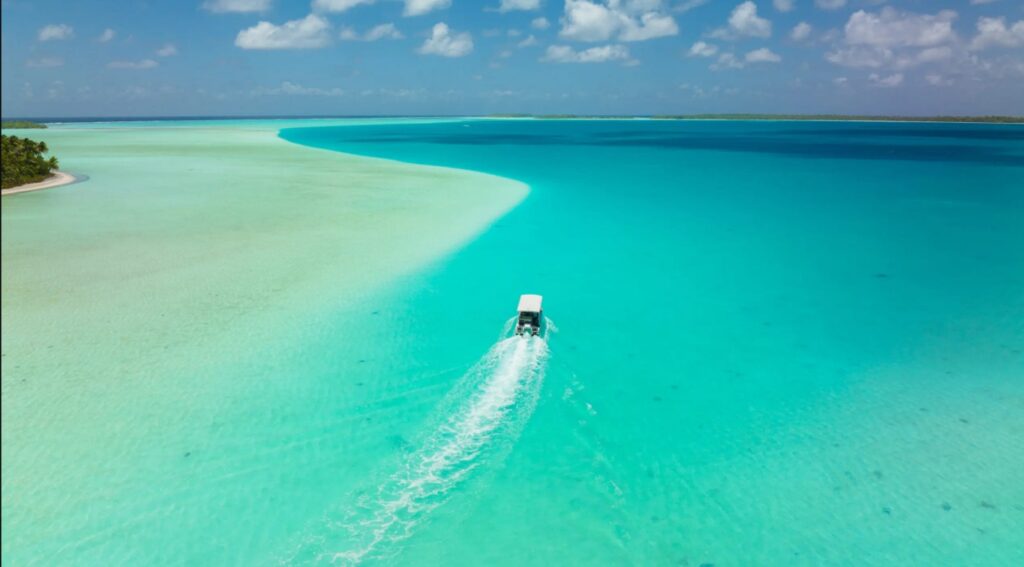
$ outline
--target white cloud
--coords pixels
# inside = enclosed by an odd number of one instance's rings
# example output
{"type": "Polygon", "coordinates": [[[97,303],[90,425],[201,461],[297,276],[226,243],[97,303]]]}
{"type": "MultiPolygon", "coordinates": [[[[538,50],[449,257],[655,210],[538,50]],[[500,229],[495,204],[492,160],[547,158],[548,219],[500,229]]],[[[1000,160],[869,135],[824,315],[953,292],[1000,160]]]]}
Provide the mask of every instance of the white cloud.
{"type": "Polygon", "coordinates": [[[572,40],[593,42],[604,41],[617,37],[621,41],[641,41],[678,34],[678,27],[673,17],[661,11],[661,0],[634,0],[626,2],[619,0],[607,0],[603,3],[587,0],[566,0],[560,33],[561,37],[572,40]]]}
{"type": "Polygon", "coordinates": [[[970,0],[970,4],[975,5],[983,5],[992,3],[998,1],[996,0],[970,0]]]}
{"type": "Polygon", "coordinates": [[[325,47],[330,41],[329,34],[330,24],[326,19],[315,14],[310,14],[304,18],[287,22],[281,25],[276,25],[266,21],[261,21],[256,25],[239,32],[235,41],[235,45],[243,49],[301,49],[325,47]]]}
{"type": "Polygon", "coordinates": [[[890,7],[884,7],[877,15],[860,10],[851,15],[845,27],[845,39],[847,43],[855,45],[867,45],[891,47],[896,46],[913,46],[922,47],[935,45],[956,39],[951,25],[957,16],[956,11],[944,10],[934,15],[920,14],[898,11],[890,7]]]}
{"type": "Polygon", "coordinates": [[[217,13],[241,13],[264,12],[270,9],[271,5],[271,0],[208,0],[201,6],[206,10],[217,13]]]}
{"type": "Polygon", "coordinates": [[[815,3],[819,8],[827,10],[837,10],[844,7],[848,0],[815,0],[815,3]]]}
{"type": "Polygon", "coordinates": [[[529,47],[537,44],[538,43],[534,35],[529,35],[529,36],[520,41],[517,45],[517,47],[522,48],[529,47]]]}
{"type": "Polygon", "coordinates": [[[66,24],[51,24],[45,26],[38,31],[38,41],[64,40],[70,39],[75,35],[72,27],[66,24]]]}
{"type": "Polygon", "coordinates": [[[137,61],[113,61],[107,64],[107,67],[113,69],[121,69],[142,70],[155,68],[159,66],[158,62],[152,59],[144,59],[137,61]]]}
{"type": "Polygon", "coordinates": [[[678,35],[678,28],[676,22],[670,15],[654,12],[648,12],[641,15],[638,22],[634,19],[625,20],[622,32],[618,38],[622,41],[644,41],[661,37],[678,35]]]}
{"type": "Polygon", "coordinates": [[[421,46],[418,51],[422,54],[437,55],[447,57],[462,57],[473,51],[473,41],[471,36],[468,32],[452,33],[450,29],[445,23],[441,22],[434,25],[430,36],[421,46]]]}
{"type": "Polygon", "coordinates": [[[812,26],[805,22],[800,22],[791,30],[790,37],[795,41],[801,41],[808,38],[812,30],[812,26]]]}
{"type": "Polygon", "coordinates": [[[764,62],[773,63],[781,62],[782,57],[767,48],[761,48],[748,52],[745,56],[745,61],[748,63],[760,63],[764,62]]]}
{"type": "Polygon", "coordinates": [[[840,76],[833,79],[833,83],[839,86],[842,86],[848,83],[848,78],[844,76],[840,76]]]}
{"type": "Polygon", "coordinates": [[[359,34],[356,30],[350,27],[343,28],[340,32],[339,36],[341,40],[356,41],[364,41],[371,42],[381,40],[395,40],[404,38],[404,36],[393,23],[385,23],[372,27],[363,34],[359,34]]]}
{"type": "Polygon", "coordinates": [[[627,47],[622,45],[609,45],[593,47],[580,51],[576,51],[571,46],[557,45],[549,46],[541,61],[557,63],[597,63],[629,59],[629,52],[627,47]]]}
{"type": "Polygon", "coordinates": [[[608,39],[617,32],[621,25],[621,21],[616,12],[607,6],[584,0],[566,0],[560,35],[565,38],[583,41],[600,41],[608,39]]]}
{"type": "Polygon", "coordinates": [[[364,41],[375,41],[385,39],[402,39],[404,36],[396,27],[393,23],[383,23],[385,24],[380,24],[368,30],[364,36],[364,41]]]}
{"type": "Polygon", "coordinates": [[[376,0],[313,0],[312,9],[318,12],[343,12],[360,5],[366,5],[373,4],[376,0]]]}
{"type": "Polygon", "coordinates": [[[718,47],[703,41],[696,41],[691,47],[688,52],[689,56],[694,57],[710,57],[715,55],[718,51],[718,47]]]}
{"type": "Polygon", "coordinates": [[[938,46],[924,49],[914,54],[897,58],[896,65],[899,68],[906,68],[922,64],[948,60],[952,58],[953,54],[952,48],[945,46],[938,46]]]}
{"type": "Polygon", "coordinates": [[[933,86],[949,86],[953,84],[953,80],[945,78],[941,75],[932,73],[934,74],[928,74],[924,77],[927,83],[933,86]]]}
{"type": "Polygon", "coordinates": [[[110,28],[106,28],[100,35],[96,40],[101,43],[106,43],[113,40],[116,36],[116,32],[110,28]]]}
{"type": "Polygon", "coordinates": [[[719,56],[719,59],[709,67],[713,70],[732,69],[739,69],[744,67],[744,63],[737,58],[733,53],[724,53],[719,56]]]}
{"type": "Polygon", "coordinates": [[[503,13],[513,11],[532,11],[540,8],[540,0],[500,0],[499,11],[503,13]]]}
{"type": "Polygon", "coordinates": [[[950,59],[954,54],[950,45],[959,45],[958,39],[951,25],[958,15],[954,11],[944,10],[933,15],[902,12],[886,6],[878,13],[870,13],[860,10],[851,15],[844,29],[844,42],[847,47],[839,47],[826,54],[826,59],[834,64],[858,68],[882,68],[905,69],[913,66],[950,59]]]}
{"type": "Polygon", "coordinates": [[[437,10],[448,8],[451,4],[451,0],[405,0],[405,7],[403,13],[406,16],[419,16],[437,10]]]}
{"type": "Polygon", "coordinates": [[[788,12],[794,9],[794,0],[773,0],[773,4],[776,10],[783,12],[788,12]]]}
{"type": "Polygon", "coordinates": [[[170,43],[167,43],[156,51],[156,55],[163,57],[167,57],[175,55],[178,53],[177,49],[175,45],[170,43]]]}
{"type": "Polygon", "coordinates": [[[734,39],[740,37],[753,37],[766,38],[771,36],[772,28],[771,22],[764,18],[758,16],[756,3],[748,0],[736,6],[731,13],[726,28],[720,28],[712,32],[712,37],[723,39],[734,39]]]}
{"type": "Polygon", "coordinates": [[[550,22],[544,17],[538,17],[531,21],[531,27],[534,29],[541,30],[546,29],[550,26],[550,22]]]}
{"type": "Polygon", "coordinates": [[[679,13],[685,13],[704,5],[708,3],[711,0],[684,0],[684,1],[676,5],[673,9],[674,12],[679,13]]]}
{"type": "Polygon", "coordinates": [[[830,52],[825,55],[826,60],[834,64],[847,67],[858,68],[877,68],[887,64],[893,59],[893,54],[891,50],[883,48],[850,47],[848,48],[843,48],[830,52]]]}
{"type": "Polygon", "coordinates": [[[27,67],[34,68],[54,68],[64,66],[64,62],[63,58],[47,56],[36,58],[27,60],[25,64],[27,67]]]}
{"type": "Polygon", "coordinates": [[[975,26],[978,32],[969,45],[972,50],[981,50],[992,46],[1015,47],[1024,44],[1024,20],[1020,20],[1008,27],[1004,18],[980,17],[975,26]]]}
{"type": "Polygon", "coordinates": [[[275,96],[279,95],[302,96],[319,96],[332,97],[343,96],[347,93],[342,89],[336,87],[328,89],[313,87],[307,87],[297,84],[291,82],[285,81],[280,86],[271,88],[261,87],[253,90],[250,94],[257,96],[264,96],[268,95],[275,96]]]}
{"type": "Polygon", "coordinates": [[[901,73],[897,73],[883,77],[873,73],[869,77],[869,79],[875,86],[891,88],[892,87],[896,87],[902,84],[905,76],[901,73]]]}

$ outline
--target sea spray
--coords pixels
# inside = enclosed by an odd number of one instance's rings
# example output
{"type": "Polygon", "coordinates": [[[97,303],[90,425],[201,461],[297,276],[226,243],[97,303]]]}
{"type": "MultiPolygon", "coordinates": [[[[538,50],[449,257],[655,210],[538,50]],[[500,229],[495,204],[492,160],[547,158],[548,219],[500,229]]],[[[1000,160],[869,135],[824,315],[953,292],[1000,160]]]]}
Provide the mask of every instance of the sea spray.
{"type": "MultiPolygon", "coordinates": [[[[474,366],[466,372],[453,389],[440,426],[428,436],[422,446],[406,458],[400,470],[393,474],[343,522],[328,522],[328,533],[307,542],[318,548],[313,554],[319,561],[337,564],[358,564],[368,558],[388,555],[393,550],[390,544],[407,538],[419,522],[446,500],[450,493],[490,456],[500,455],[500,449],[515,439],[536,405],[548,357],[548,345],[544,338],[513,336],[498,340],[474,366]]],[[[297,555],[291,559],[297,563],[301,561],[297,555]]]]}

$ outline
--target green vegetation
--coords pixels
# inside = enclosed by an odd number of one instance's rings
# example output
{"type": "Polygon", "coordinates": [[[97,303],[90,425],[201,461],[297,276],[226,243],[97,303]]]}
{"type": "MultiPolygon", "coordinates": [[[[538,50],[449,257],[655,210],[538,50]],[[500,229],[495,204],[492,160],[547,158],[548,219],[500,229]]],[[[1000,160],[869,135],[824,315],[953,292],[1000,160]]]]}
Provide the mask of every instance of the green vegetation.
{"type": "Polygon", "coordinates": [[[759,120],[820,121],[868,121],[913,122],[990,123],[1024,123],[1024,116],[937,116],[929,117],[844,115],[834,114],[808,115],[770,114],[707,114],[636,116],[551,114],[547,115],[513,114],[497,114],[490,117],[499,118],[571,119],[649,119],[672,120],[759,120]]]}
{"type": "Polygon", "coordinates": [[[49,151],[45,142],[37,142],[29,139],[13,136],[1,135],[0,141],[0,185],[4,189],[44,180],[50,176],[52,171],[58,169],[58,160],[54,157],[46,158],[42,155],[49,151]]]}
{"type": "Polygon", "coordinates": [[[44,129],[48,127],[44,124],[21,120],[14,120],[12,121],[6,121],[0,122],[0,128],[5,129],[44,129]]]}

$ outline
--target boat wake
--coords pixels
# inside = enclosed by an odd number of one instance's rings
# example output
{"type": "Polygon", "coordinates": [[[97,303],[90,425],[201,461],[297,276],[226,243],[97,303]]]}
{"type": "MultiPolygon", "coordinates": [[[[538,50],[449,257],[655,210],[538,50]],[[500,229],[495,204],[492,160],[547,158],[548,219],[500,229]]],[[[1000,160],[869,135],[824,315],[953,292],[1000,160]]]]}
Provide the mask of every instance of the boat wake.
{"type": "Polygon", "coordinates": [[[450,397],[448,417],[420,448],[409,456],[402,468],[379,487],[374,497],[359,508],[358,518],[346,523],[348,549],[326,553],[322,550],[319,558],[338,564],[358,564],[367,559],[387,555],[389,544],[405,539],[425,516],[445,502],[450,492],[467,478],[473,470],[482,464],[488,452],[498,452],[499,447],[514,439],[532,412],[539,394],[548,355],[548,346],[544,338],[514,336],[499,340],[462,378],[450,397]]]}

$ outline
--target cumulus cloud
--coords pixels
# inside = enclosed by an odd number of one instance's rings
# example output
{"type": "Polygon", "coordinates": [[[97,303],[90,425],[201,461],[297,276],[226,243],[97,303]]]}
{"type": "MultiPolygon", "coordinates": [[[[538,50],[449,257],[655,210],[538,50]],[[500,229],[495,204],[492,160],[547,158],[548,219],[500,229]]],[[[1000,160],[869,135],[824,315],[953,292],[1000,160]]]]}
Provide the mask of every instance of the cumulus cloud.
{"type": "Polygon", "coordinates": [[[417,16],[441,9],[448,8],[451,4],[451,0],[405,0],[405,7],[403,13],[406,16],[417,16]]]}
{"type": "Polygon", "coordinates": [[[815,3],[819,8],[827,10],[837,10],[844,7],[848,0],[815,0],[815,3]]]}
{"type": "Polygon", "coordinates": [[[630,2],[623,2],[619,0],[607,0],[603,3],[587,0],[566,0],[560,33],[561,37],[572,40],[592,42],[606,41],[617,37],[621,41],[641,41],[678,34],[678,27],[673,17],[662,11],[660,0],[634,0],[630,2]]]}
{"type": "Polygon", "coordinates": [[[890,7],[885,7],[878,13],[871,13],[860,10],[851,15],[845,27],[845,39],[847,43],[855,45],[866,45],[890,47],[899,46],[912,46],[923,47],[935,45],[955,39],[951,23],[958,17],[955,11],[943,10],[934,15],[920,14],[899,11],[890,7]]]}
{"type": "Polygon", "coordinates": [[[791,30],[790,37],[795,41],[802,41],[808,38],[812,30],[812,26],[805,22],[800,22],[791,30]]]}
{"type": "Polygon", "coordinates": [[[343,12],[360,5],[366,5],[373,4],[376,0],[313,0],[312,9],[318,12],[343,12]]]}
{"type": "Polygon", "coordinates": [[[529,35],[518,43],[516,47],[523,48],[533,46],[537,44],[537,41],[534,35],[529,35]]]}
{"type": "Polygon", "coordinates": [[[206,10],[216,13],[241,13],[264,12],[270,9],[271,5],[271,0],[208,0],[201,5],[206,10]]]}
{"type": "Polygon", "coordinates": [[[1010,26],[1006,24],[1005,18],[980,17],[976,24],[977,34],[970,43],[971,50],[981,50],[992,46],[1013,47],[1024,45],[1024,20],[1019,20],[1010,26]]]}
{"type": "Polygon", "coordinates": [[[462,57],[473,51],[473,41],[471,36],[468,32],[453,33],[446,23],[441,22],[434,25],[430,36],[421,46],[418,51],[423,54],[437,55],[447,57],[462,57]]]}
{"type": "Polygon", "coordinates": [[[953,80],[945,78],[939,74],[933,73],[925,75],[925,79],[927,83],[933,86],[949,86],[953,84],[953,80]]]}
{"type": "Polygon", "coordinates": [[[713,57],[718,51],[718,47],[703,41],[696,41],[691,47],[688,52],[688,55],[692,57],[713,57]]]}
{"type": "Polygon", "coordinates": [[[531,21],[531,28],[541,30],[546,29],[550,26],[550,22],[544,17],[538,17],[531,21]]]}
{"type": "Polygon", "coordinates": [[[156,55],[163,57],[167,57],[175,55],[178,53],[177,49],[175,45],[170,43],[167,43],[156,51],[156,55]]]}
{"type": "Polygon", "coordinates": [[[776,10],[783,12],[787,12],[791,11],[794,7],[794,0],[773,0],[773,4],[776,10]]]}
{"type": "Polygon", "coordinates": [[[897,73],[883,77],[873,72],[869,77],[869,79],[873,85],[880,87],[885,87],[887,88],[896,87],[902,84],[905,76],[901,73],[897,73]]]}
{"type": "Polygon", "coordinates": [[[826,54],[826,60],[838,65],[857,68],[881,68],[904,69],[915,66],[950,59],[954,56],[953,46],[960,44],[951,24],[958,15],[949,9],[933,14],[921,14],[899,11],[887,6],[877,13],[871,13],[860,10],[851,15],[844,29],[843,46],[837,47],[826,54]]]}
{"type": "Polygon", "coordinates": [[[107,64],[107,67],[113,69],[119,69],[142,70],[155,68],[159,66],[158,62],[152,59],[144,59],[137,61],[113,61],[107,64]]]}
{"type": "Polygon", "coordinates": [[[73,28],[66,24],[51,24],[45,26],[40,29],[37,36],[39,41],[67,40],[72,38],[74,34],[73,28]]]}
{"type": "Polygon", "coordinates": [[[593,47],[580,51],[576,50],[569,46],[559,45],[549,46],[541,61],[556,63],[597,63],[630,59],[628,47],[621,45],[609,45],[593,47]]]}
{"type": "Polygon", "coordinates": [[[734,69],[739,69],[744,67],[744,63],[740,60],[732,53],[722,53],[717,60],[717,61],[710,66],[711,70],[734,69]]]}
{"type": "Polygon", "coordinates": [[[712,32],[712,37],[723,39],[735,39],[739,37],[751,37],[766,38],[771,36],[772,28],[771,22],[764,18],[758,16],[756,3],[748,0],[736,6],[731,13],[728,22],[727,27],[718,29],[712,32]]]}
{"type": "Polygon", "coordinates": [[[826,60],[837,65],[855,68],[876,68],[889,67],[895,69],[905,69],[924,64],[948,60],[952,58],[954,54],[952,48],[948,46],[940,46],[923,49],[897,52],[883,48],[869,48],[853,47],[845,49],[840,49],[826,54],[826,60]]]}
{"type": "Polygon", "coordinates": [[[380,24],[368,30],[364,36],[364,41],[376,41],[384,39],[402,39],[404,36],[396,27],[393,23],[383,23],[385,24],[380,24]]]}
{"type": "Polygon", "coordinates": [[[339,36],[342,40],[371,42],[381,40],[393,40],[402,39],[404,36],[393,23],[383,23],[371,28],[361,35],[352,28],[348,27],[342,29],[339,36]]]}
{"type": "Polygon", "coordinates": [[[503,13],[513,11],[532,11],[540,8],[540,0],[501,0],[498,11],[503,13]]]}
{"type": "Polygon", "coordinates": [[[113,40],[116,35],[115,29],[107,28],[98,36],[97,41],[101,43],[106,43],[113,40]]]}
{"type": "Polygon", "coordinates": [[[243,49],[303,49],[323,47],[330,43],[329,31],[330,25],[326,19],[316,14],[310,14],[304,18],[287,22],[281,25],[276,25],[266,21],[261,21],[256,25],[239,32],[235,41],[235,45],[243,49]]]}
{"type": "Polygon", "coordinates": [[[747,63],[776,63],[780,62],[782,57],[767,48],[760,48],[747,53],[744,58],[747,63]]]}
{"type": "Polygon", "coordinates": [[[307,87],[286,81],[275,87],[269,88],[261,87],[253,90],[250,94],[257,96],[277,96],[281,95],[300,96],[319,96],[332,97],[343,96],[346,94],[344,90],[336,87],[328,89],[313,87],[307,87]]]}
{"type": "Polygon", "coordinates": [[[825,54],[826,60],[834,64],[847,67],[858,68],[876,68],[881,67],[886,64],[892,59],[893,55],[892,51],[887,49],[876,49],[860,47],[850,47],[837,49],[825,54]]]}

